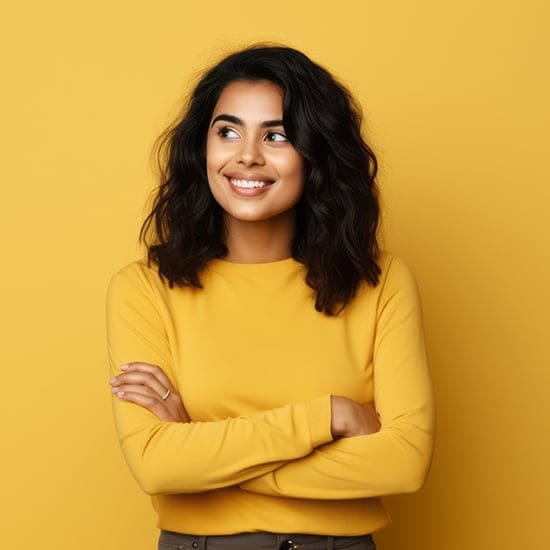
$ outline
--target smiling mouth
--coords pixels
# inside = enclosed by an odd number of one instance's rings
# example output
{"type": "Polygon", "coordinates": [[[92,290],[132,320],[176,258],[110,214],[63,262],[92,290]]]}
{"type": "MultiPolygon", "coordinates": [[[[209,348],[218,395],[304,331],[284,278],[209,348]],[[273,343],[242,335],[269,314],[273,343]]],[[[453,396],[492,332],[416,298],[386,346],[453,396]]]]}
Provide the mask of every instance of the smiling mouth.
{"type": "Polygon", "coordinates": [[[246,189],[250,189],[261,188],[266,187],[273,184],[275,182],[272,180],[250,180],[234,178],[227,178],[232,185],[239,188],[246,189]]]}

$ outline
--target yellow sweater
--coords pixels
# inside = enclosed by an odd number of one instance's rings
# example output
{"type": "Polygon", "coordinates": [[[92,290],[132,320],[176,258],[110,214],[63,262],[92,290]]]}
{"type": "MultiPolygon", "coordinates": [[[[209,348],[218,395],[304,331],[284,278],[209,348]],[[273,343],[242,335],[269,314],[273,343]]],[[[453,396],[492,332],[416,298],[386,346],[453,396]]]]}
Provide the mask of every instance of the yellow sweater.
{"type": "Polygon", "coordinates": [[[202,278],[204,289],[168,287],[144,262],[131,263],[113,277],[108,291],[107,320],[111,375],[120,374],[119,366],[129,362],[145,362],[161,366],[180,392],[192,422],[186,423],[162,422],[144,408],[115,398],[113,402],[117,432],[125,458],[140,487],[152,496],[161,529],[200,535],[211,535],[258,531],[344,535],[368,534],[390,523],[379,496],[418,490],[429,468],[433,441],[433,407],[431,386],[426,361],[417,288],[409,269],[398,259],[386,254],[381,257],[381,282],[374,288],[362,283],[352,303],[338,316],[330,317],[314,309],[311,289],[304,282],[304,267],[292,259],[263,264],[238,264],[220,260],[211,261],[202,278]],[[332,440],[330,429],[330,395],[344,395],[360,403],[374,400],[383,426],[377,434],[332,440]]]}

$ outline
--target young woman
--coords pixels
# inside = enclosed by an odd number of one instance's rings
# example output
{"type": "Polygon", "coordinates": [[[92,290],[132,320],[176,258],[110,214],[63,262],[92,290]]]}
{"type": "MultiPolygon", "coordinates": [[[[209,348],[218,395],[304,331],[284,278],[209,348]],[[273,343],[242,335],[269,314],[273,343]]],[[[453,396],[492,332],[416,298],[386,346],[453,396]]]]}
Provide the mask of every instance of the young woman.
{"type": "Polygon", "coordinates": [[[290,48],[255,46],[229,56],[208,71],[196,86],[184,116],[165,135],[162,180],[152,209],[141,232],[148,246],[148,260],[129,264],[113,277],[108,294],[108,335],[116,427],[126,461],[143,490],[152,495],[161,531],[159,548],[241,549],[318,548],[374,549],[371,533],[390,523],[379,496],[417,490],[423,482],[431,460],[433,433],[432,393],[426,362],[417,289],[409,270],[399,259],[377,249],[379,212],[375,182],[376,159],[361,137],[361,114],[346,90],[330,74],[301,53],[290,48]]]}

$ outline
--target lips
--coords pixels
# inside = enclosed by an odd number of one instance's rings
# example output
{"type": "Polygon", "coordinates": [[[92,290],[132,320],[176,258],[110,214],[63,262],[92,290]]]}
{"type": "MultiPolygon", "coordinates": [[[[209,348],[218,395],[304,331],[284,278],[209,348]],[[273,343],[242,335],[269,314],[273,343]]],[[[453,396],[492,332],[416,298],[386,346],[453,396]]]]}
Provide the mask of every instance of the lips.
{"type": "Polygon", "coordinates": [[[229,184],[229,186],[234,193],[243,197],[255,197],[264,193],[270,188],[274,181],[258,174],[232,174],[230,175],[226,175],[225,178],[229,184]]]}
{"type": "Polygon", "coordinates": [[[256,196],[262,194],[269,189],[274,182],[274,180],[268,179],[262,176],[256,175],[233,174],[231,175],[226,175],[225,177],[229,184],[231,189],[237,194],[243,196],[256,196]]]}
{"type": "Polygon", "coordinates": [[[266,180],[254,180],[235,178],[229,178],[230,184],[236,187],[248,189],[253,188],[260,188],[264,187],[273,183],[272,181],[266,180]]]}

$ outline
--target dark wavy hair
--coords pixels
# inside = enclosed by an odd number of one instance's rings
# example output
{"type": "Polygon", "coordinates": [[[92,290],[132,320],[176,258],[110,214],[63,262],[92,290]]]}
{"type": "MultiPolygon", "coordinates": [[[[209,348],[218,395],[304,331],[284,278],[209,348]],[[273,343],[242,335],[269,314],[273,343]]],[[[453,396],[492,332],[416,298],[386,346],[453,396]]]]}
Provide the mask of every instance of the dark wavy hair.
{"type": "Polygon", "coordinates": [[[233,81],[271,81],[283,90],[283,123],[288,139],[304,159],[306,177],[303,194],[296,207],[296,230],[292,245],[292,256],[307,267],[306,282],[315,292],[315,309],[330,315],[337,314],[351,301],[362,279],[375,287],[379,279],[377,230],[379,222],[379,208],[376,182],[377,163],[374,153],[361,136],[361,110],[345,87],[334,79],[331,74],[297,50],[278,46],[255,45],[227,56],[204,74],[192,92],[184,115],[162,135],[158,143],[158,155],[161,179],[151,210],[141,228],[140,237],[147,247],[149,263],[157,264],[160,276],[168,280],[169,285],[202,287],[200,274],[210,260],[226,256],[223,213],[210,191],[206,173],[206,137],[212,114],[221,92],[233,81]]]}

